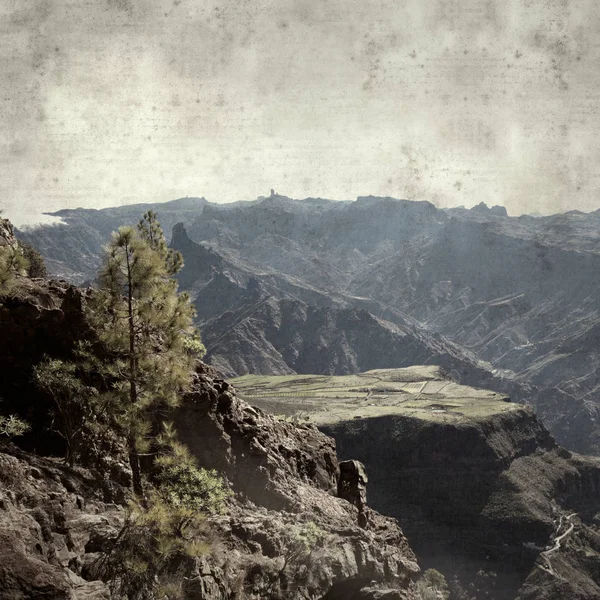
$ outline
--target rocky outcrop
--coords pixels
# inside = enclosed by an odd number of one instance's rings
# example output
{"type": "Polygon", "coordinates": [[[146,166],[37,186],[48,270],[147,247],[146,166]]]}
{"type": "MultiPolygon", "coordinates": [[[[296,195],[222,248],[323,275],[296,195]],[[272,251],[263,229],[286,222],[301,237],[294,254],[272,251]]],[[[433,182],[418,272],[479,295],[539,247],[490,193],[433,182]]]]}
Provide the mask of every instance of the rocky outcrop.
{"type": "Polygon", "coordinates": [[[115,535],[124,519],[124,507],[114,503],[108,488],[102,489],[98,480],[89,472],[82,469],[69,469],[52,460],[25,454],[14,447],[0,452],[0,600],[110,600],[108,586],[103,582],[93,578],[86,580],[86,567],[100,556],[92,540],[115,535]]]}
{"type": "MultiPolygon", "coordinates": [[[[281,422],[237,398],[234,390],[209,367],[199,366],[193,389],[173,416],[182,440],[186,442],[201,466],[219,471],[234,492],[225,514],[209,518],[209,552],[200,558],[182,560],[172,565],[173,574],[182,584],[186,600],[283,599],[369,600],[384,597],[413,600],[413,580],[420,574],[416,559],[396,521],[369,510],[369,527],[359,527],[357,507],[335,495],[339,470],[334,441],[315,428],[281,422]]],[[[38,457],[11,446],[2,446],[0,456],[0,600],[109,600],[112,596],[99,564],[124,522],[128,492],[119,482],[128,483],[128,467],[116,457],[115,471],[121,475],[63,466],[58,459],[38,457]]],[[[48,308],[49,315],[37,315],[45,327],[52,323],[51,315],[69,314],[62,296],[62,303],[48,308]]],[[[48,284],[49,288],[69,293],[62,284],[48,284]]],[[[22,361],[13,364],[13,375],[26,366],[22,361]]],[[[63,322],[64,340],[69,338],[63,322]]]]}
{"type": "Polygon", "coordinates": [[[62,453],[62,441],[49,432],[50,399],[39,393],[32,380],[33,368],[46,356],[65,359],[70,357],[77,341],[89,337],[89,329],[85,321],[84,306],[89,292],[60,281],[31,280],[23,277],[19,283],[18,292],[0,299],[0,338],[2,342],[2,351],[0,355],[0,385],[1,411],[6,414],[18,414],[30,423],[32,430],[24,440],[26,448],[44,453],[62,453]]]}
{"type": "Polygon", "coordinates": [[[366,464],[371,482],[370,503],[376,509],[399,519],[422,565],[441,570],[451,582],[455,577],[478,588],[477,598],[513,599],[546,600],[565,597],[591,600],[600,596],[600,535],[597,528],[597,513],[600,508],[600,460],[576,456],[558,446],[530,409],[524,409],[461,423],[426,422],[407,416],[395,416],[347,421],[323,429],[335,437],[342,457],[356,457],[366,464]],[[575,518],[573,530],[563,544],[546,557],[544,553],[567,528],[566,518],[569,514],[575,518]],[[480,572],[489,574],[481,579],[480,572]]]}
{"type": "MultiPolygon", "coordinates": [[[[228,383],[205,374],[198,378],[195,388],[178,411],[175,421],[179,435],[197,458],[201,466],[218,469],[229,481],[237,499],[228,518],[216,521],[221,535],[235,550],[230,552],[228,568],[237,572],[247,593],[252,598],[278,597],[275,592],[285,598],[313,598],[344,599],[378,597],[367,595],[367,588],[396,588],[397,598],[410,597],[411,580],[419,573],[415,558],[396,522],[371,511],[368,529],[359,527],[359,510],[347,501],[336,497],[339,468],[333,440],[311,425],[296,425],[280,421],[238,399],[228,383]],[[300,578],[293,582],[289,581],[289,573],[282,571],[274,577],[285,561],[290,531],[302,525],[316,527],[324,536],[300,578]]],[[[223,593],[219,598],[231,597],[223,593]]]]}
{"type": "Polygon", "coordinates": [[[17,240],[14,234],[14,229],[10,221],[1,217],[0,218],[0,245],[2,246],[7,245],[16,248],[18,244],[17,240]]]}

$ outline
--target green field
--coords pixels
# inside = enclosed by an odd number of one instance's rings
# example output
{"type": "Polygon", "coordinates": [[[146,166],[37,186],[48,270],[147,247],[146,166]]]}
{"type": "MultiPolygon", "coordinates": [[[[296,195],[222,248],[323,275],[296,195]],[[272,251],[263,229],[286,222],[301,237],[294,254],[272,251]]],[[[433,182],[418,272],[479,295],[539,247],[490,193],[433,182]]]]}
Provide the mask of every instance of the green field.
{"type": "Polygon", "coordinates": [[[296,418],[319,424],[330,424],[343,420],[401,414],[423,419],[442,421],[481,418],[494,414],[519,409],[520,405],[508,403],[505,396],[486,390],[482,390],[460,385],[442,377],[437,366],[423,366],[398,369],[374,370],[359,374],[344,376],[302,375],[270,376],[248,375],[231,380],[241,398],[273,414],[288,418],[296,418]]]}

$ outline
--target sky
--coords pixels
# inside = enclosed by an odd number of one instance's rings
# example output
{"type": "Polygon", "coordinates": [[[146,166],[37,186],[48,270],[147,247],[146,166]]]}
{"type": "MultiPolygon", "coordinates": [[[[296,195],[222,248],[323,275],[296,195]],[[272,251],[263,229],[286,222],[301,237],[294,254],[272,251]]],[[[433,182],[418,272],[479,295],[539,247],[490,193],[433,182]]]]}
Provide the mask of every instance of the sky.
{"type": "Polygon", "coordinates": [[[441,207],[503,204],[511,214],[594,210],[600,207],[600,117],[597,110],[600,85],[600,6],[593,0],[1,0],[0,5],[0,209],[18,225],[41,221],[41,212],[80,207],[97,208],[133,203],[165,201],[184,196],[203,196],[214,202],[250,200],[274,190],[294,198],[319,197],[342,200],[370,194],[429,201],[441,207]]]}

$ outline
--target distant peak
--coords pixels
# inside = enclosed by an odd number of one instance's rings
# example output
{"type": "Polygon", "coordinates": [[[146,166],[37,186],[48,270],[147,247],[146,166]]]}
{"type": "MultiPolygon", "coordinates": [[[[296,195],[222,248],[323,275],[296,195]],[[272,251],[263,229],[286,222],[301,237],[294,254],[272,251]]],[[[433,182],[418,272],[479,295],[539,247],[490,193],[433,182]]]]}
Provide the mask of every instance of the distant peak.
{"type": "Polygon", "coordinates": [[[199,208],[207,204],[207,200],[203,197],[191,197],[187,196],[159,204],[157,204],[157,208],[160,210],[161,205],[172,209],[176,208],[183,209],[194,209],[199,208]]]}
{"type": "Polygon", "coordinates": [[[476,212],[493,214],[499,216],[508,216],[507,209],[503,206],[495,205],[490,208],[485,202],[480,202],[479,204],[471,208],[472,211],[476,212]]]}
{"type": "Polygon", "coordinates": [[[184,223],[180,222],[173,226],[172,232],[172,236],[171,245],[172,246],[178,243],[180,244],[183,242],[189,242],[191,241],[189,237],[185,228],[184,223]]]}
{"type": "Polygon", "coordinates": [[[284,201],[288,202],[290,201],[294,201],[293,199],[287,196],[279,194],[275,190],[271,189],[270,195],[265,197],[266,196],[258,196],[258,200],[269,203],[275,201],[275,202],[280,201],[284,201]]]}

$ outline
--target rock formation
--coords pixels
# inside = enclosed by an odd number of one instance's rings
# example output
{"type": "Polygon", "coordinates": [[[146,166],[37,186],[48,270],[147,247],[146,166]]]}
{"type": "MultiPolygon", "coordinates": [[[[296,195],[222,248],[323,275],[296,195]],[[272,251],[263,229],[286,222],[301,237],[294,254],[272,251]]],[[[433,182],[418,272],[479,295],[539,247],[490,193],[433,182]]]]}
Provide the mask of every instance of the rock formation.
{"type": "Polygon", "coordinates": [[[245,377],[234,380],[240,394],[278,414],[288,414],[292,418],[307,419],[335,438],[342,458],[362,461],[369,475],[369,506],[398,518],[423,568],[433,567],[443,572],[449,582],[459,580],[477,598],[547,600],[564,597],[591,600],[600,596],[600,536],[597,525],[600,508],[600,459],[574,455],[558,445],[530,408],[507,402],[505,397],[482,390],[460,386],[444,378],[435,367],[414,367],[406,369],[379,370],[346,377],[245,377]]]}
{"type": "Polygon", "coordinates": [[[0,218],[0,245],[7,245],[16,248],[18,244],[17,240],[14,234],[14,229],[10,221],[1,217],[0,218]]]}
{"type": "MultiPolygon", "coordinates": [[[[415,557],[396,521],[373,512],[367,529],[358,525],[358,508],[336,495],[339,470],[334,441],[311,425],[299,426],[277,420],[236,397],[235,390],[209,367],[200,365],[193,387],[173,417],[180,437],[195,455],[200,466],[219,471],[234,493],[225,514],[210,518],[211,543],[209,552],[200,558],[181,561],[172,567],[187,599],[217,600],[282,598],[297,599],[374,599],[386,594],[402,600],[414,599],[413,582],[420,572],[415,557]]],[[[123,525],[127,509],[129,470],[117,449],[109,468],[64,466],[56,456],[63,452],[58,439],[49,430],[49,402],[36,390],[31,381],[32,367],[45,356],[68,358],[77,340],[85,339],[89,332],[82,312],[88,293],[65,282],[24,281],[18,295],[0,300],[0,338],[4,342],[0,358],[2,414],[17,412],[30,421],[34,433],[22,438],[23,447],[38,450],[37,456],[7,443],[0,446],[0,600],[108,600],[112,593],[99,565],[123,525]]]]}
{"type": "MultiPolygon", "coordinates": [[[[226,599],[241,598],[378,598],[383,590],[396,590],[394,597],[412,599],[411,582],[420,573],[415,558],[395,520],[373,513],[368,530],[357,526],[357,509],[348,502],[334,496],[339,472],[334,441],[310,426],[300,427],[280,422],[241,401],[223,381],[210,377],[210,371],[198,375],[193,392],[185,399],[176,417],[179,431],[203,467],[218,469],[227,479],[235,493],[226,515],[212,518],[213,538],[219,542],[209,554],[189,564],[179,565],[186,598],[226,599]],[[308,523],[320,532],[319,542],[299,564],[283,565],[292,530],[308,523]]],[[[99,474],[82,468],[70,469],[51,458],[40,458],[10,447],[0,453],[0,599],[109,599],[108,585],[97,579],[95,564],[117,534],[125,517],[124,491],[115,481],[99,479],[99,474]]]]}

